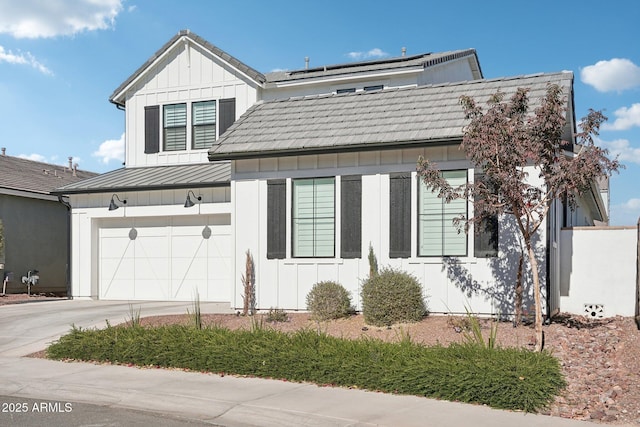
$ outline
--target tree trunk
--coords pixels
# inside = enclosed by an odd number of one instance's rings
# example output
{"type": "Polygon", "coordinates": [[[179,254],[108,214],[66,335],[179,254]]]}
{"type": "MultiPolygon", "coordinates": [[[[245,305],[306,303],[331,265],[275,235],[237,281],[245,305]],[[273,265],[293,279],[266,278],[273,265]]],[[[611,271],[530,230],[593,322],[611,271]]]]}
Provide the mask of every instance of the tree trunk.
{"type": "Polygon", "coordinates": [[[533,286],[535,309],[535,351],[538,352],[542,351],[543,347],[542,312],[539,277],[538,270],[538,265],[533,248],[532,247],[530,239],[525,237],[526,246],[528,251],[528,255],[531,266],[533,277],[533,286]]]}
{"type": "Polygon", "coordinates": [[[521,252],[518,265],[517,278],[515,289],[515,315],[514,326],[519,326],[522,322],[523,288],[523,268],[524,254],[525,253],[521,252]]]}

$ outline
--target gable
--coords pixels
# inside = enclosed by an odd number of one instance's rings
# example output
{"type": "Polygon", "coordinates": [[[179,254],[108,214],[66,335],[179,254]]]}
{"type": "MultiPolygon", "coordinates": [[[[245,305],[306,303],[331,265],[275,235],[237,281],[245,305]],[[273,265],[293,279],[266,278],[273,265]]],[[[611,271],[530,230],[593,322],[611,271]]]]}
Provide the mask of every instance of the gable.
{"type": "Polygon", "coordinates": [[[124,106],[127,98],[127,93],[131,90],[138,90],[142,88],[165,87],[205,84],[224,80],[228,73],[252,86],[261,86],[266,79],[262,74],[188,30],[182,30],[165,44],[115,90],[109,99],[112,103],[124,106]]]}

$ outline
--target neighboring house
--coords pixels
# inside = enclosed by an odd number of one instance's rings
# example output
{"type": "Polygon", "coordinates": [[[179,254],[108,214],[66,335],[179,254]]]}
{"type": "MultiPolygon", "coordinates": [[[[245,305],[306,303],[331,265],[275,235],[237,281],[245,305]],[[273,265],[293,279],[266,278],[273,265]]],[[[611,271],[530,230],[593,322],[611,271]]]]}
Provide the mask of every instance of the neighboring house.
{"type": "MultiPolygon", "coordinates": [[[[484,81],[474,49],[263,74],[246,65],[192,33],[181,30],[115,91],[109,100],[126,111],[126,167],[56,190],[71,199],[73,232],[72,293],[74,297],[129,300],[193,300],[197,291],[201,300],[225,302],[233,308],[242,307],[242,283],[247,249],[254,255],[258,308],[306,309],[305,297],[315,282],[336,279],[350,291],[358,308],[360,283],[368,273],[368,249],[371,244],[380,265],[391,265],[413,273],[423,283],[432,312],[464,312],[466,303],[478,312],[509,313],[514,310],[510,301],[519,251],[508,221],[502,218],[497,236],[457,233],[450,220],[456,213],[472,214],[472,205],[459,201],[448,206],[421,186],[414,170],[419,154],[436,161],[453,183],[473,180],[476,172],[458,149],[465,120],[458,99],[463,93],[482,100],[499,90],[509,94],[519,87],[529,87],[534,107],[549,83],[559,83],[568,99],[568,124],[564,134],[571,140],[574,129],[572,73],[544,74],[484,81]],[[115,202],[116,210],[106,209],[115,202]]],[[[538,250],[545,261],[548,311],[559,309],[559,258],[557,243],[560,227],[609,221],[597,185],[572,214],[558,201],[539,237],[538,250]]]]}
{"type": "Polygon", "coordinates": [[[68,167],[34,161],[6,155],[6,149],[2,148],[0,159],[0,215],[4,228],[4,253],[0,255],[0,264],[5,264],[0,274],[9,273],[11,279],[7,284],[7,293],[18,293],[27,292],[27,286],[22,283],[22,276],[27,277],[37,269],[39,278],[37,284],[32,288],[32,292],[54,293],[60,295],[68,295],[70,248],[70,208],[66,197],[51,194],[58,187],[94,177],[95,173],[78,170],[70,163],[68,167]]]}

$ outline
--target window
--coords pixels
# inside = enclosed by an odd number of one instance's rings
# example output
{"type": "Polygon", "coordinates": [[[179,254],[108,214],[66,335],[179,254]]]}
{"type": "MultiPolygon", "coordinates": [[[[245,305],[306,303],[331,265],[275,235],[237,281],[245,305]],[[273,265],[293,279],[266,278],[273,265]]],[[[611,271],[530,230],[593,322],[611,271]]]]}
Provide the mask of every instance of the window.
{"type": "Polygon", "coordinates": [[[356,91],[356,89],[354,88],[345,88],[343,89],[339,89],[335,92],[338,94],[351,93],[355,93],[356,91]]]}
{"type": "Polygon", "coordinates": [[[216,101],[208,101],[204,102],[197,102],[192,104],[192,149],[209,149],[216,139],[216,101]]]}
{"type": "MultiPolygon", "coordinates": [[[[467,256],[467,236],[463,230],[459,232],[457,227],[453,225],[453,219],[462,215],[467,217],[467,203],[465,198],[456,199],[448,203],[438,197],[437,192],[432,192],[420,179],[418,195],[418,256],[467,256]]],[[[454,187],[465,184],[467,180],[467,170],[455,170],[453,171],[443,171],[442,176],[454,187]]]]}
{"type": "Polygon", "coordinates": [[[335,257],[335,177],[328,178],[299,179],[293,180],[292,227],[292,257],[335,257]]]}
{"type": "Polygon", "coordinates": [[[186,150],[186,145],[187,115],[186,104],[173,104],[164,106],[164,150],[167,151],[186,150]]]}
{"type": "Polygon", "coordinates": [[[376,85],[372,86],[366,86],[364,87],[364,91],[374,91],[381,90],[385,87],[382,85],[376,85]]]}

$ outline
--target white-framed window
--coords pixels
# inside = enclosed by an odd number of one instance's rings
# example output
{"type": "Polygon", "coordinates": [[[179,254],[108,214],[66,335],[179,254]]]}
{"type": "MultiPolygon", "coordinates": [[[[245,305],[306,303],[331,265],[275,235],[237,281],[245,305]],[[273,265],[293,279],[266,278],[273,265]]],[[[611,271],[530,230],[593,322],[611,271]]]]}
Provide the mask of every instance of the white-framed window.
{"type": "Polygon", "coordinates": [[[335,178],[330,176],[325,178],[316,178],[294,179],[292,184],[292,257],[335,257],[335,178]]]}
{"type": "Polygon", "coordinates": [[[181,103],[179,104],[169,104],[164,106],[163,111],[163,124],[164,132],[163,147],[164,151],[171,151],[186,150],[187,126],[187,107],[185,103],[181,103]]]}
{"type": "Polygon", "coordinates": [[[144,154],[155,154],[161,151],[166,152],[209,149],[212,145],[235,121],[236,109],[236,102],[235,98],[177,103],[161,105],[148,105],[144,107],[144,154]],[[192,142],[188,145],[188,140],[192,142]]]}
{"type": "Polygon", "coordinates": [[[192,149],[209,149],[216,140],[216,101],[204,101],[202,102],[194,102],[192,105],[192,149]]]}
{"type": "MultiPolygon", "coordinates": [[[[434,192],[427,188],[423,181],[419,178],[418,201],[418,256],[467,256],[467,235],[463,230],[459,230],[453,223],[454,218],[462,216],[467,217],[467,201],[463,198],[456,199],[447,203],[434,192]]],[[[467,170],[451,170],[442,172],[442,176],[454,187],[467,183],[467,170]]]]}

